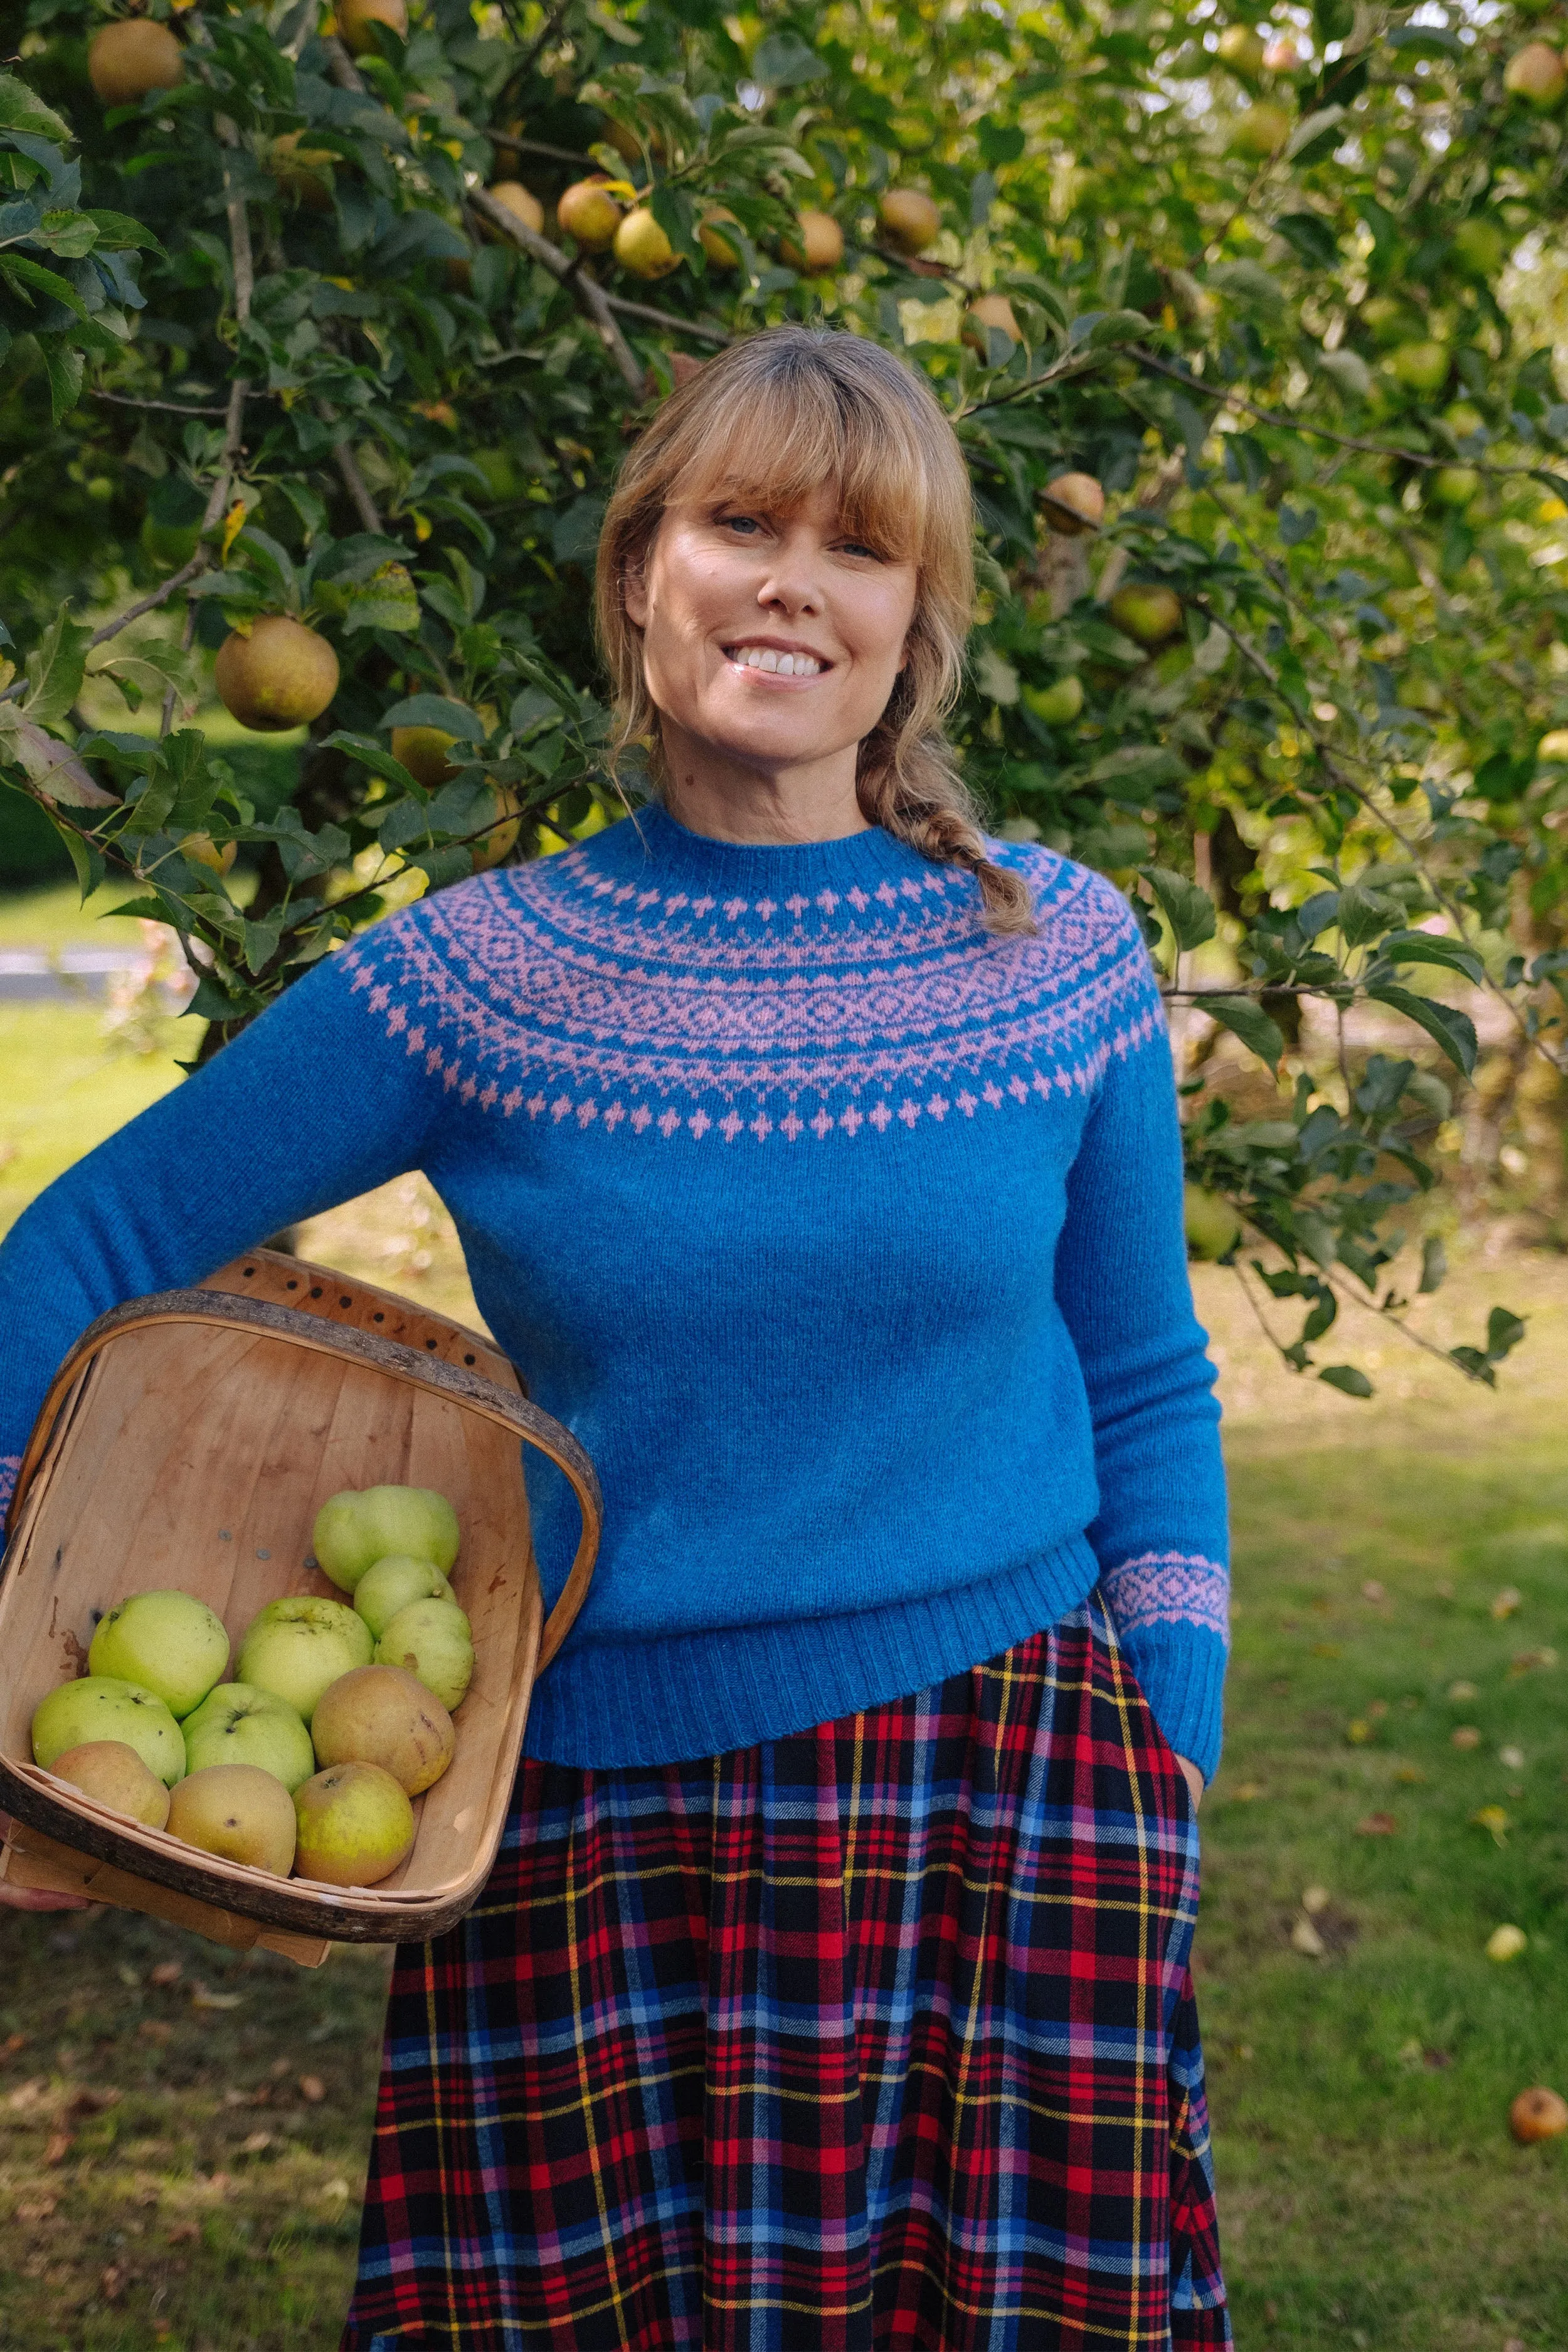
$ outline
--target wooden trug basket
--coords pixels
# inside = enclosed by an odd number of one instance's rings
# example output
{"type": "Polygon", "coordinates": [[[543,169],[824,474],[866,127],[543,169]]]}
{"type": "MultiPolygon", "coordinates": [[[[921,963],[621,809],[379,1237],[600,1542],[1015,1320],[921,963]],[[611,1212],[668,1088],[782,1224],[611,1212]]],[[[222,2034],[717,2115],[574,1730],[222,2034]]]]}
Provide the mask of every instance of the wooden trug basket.
{"type": "Polygon", "coordinates": [[[63,1365],[36,1423],[16,1482],[0,1581],[0,1805],[14,1820],[0,1867],[10,1880],[142,1910],[242,1949],[256,1943],[318,1966],[332,1941],[421,1941],[451,1927],[477,1900],[499,1848],[535,1675],[558,1650],[586,1593],[603,1512],[594,1466],[571,1433],[525,1399],[510,1363],[487,1339],[392,1294],[272,1251],[236,1259],[200,1288],[137,1299],[94,1323],[63,1365]],[[416,1843],[400,1870],[374,1887],[340,1889],[228,1863],[110,1811],[31,1761],[30,1717],[48,1690],[82,1674],[96,1618],[126,1594],[176,1587],[205,1600],[224,1621],[236,1656],[248,1622],[267,1601],[295,1592],[345,1598],[310,1560],[313,1516],[332,1492],[387,1482],[435,1487],[455,1504],[463,1542],[450,1581],[472,1623],[477,1668],[456,1719],[457,1755],[445,1776],[415,1802],[416,1843]],[[519,1441],[544,1453],[570,1479],[583,1514],[582,1536],[569,1580],[544,1624],[519,1441]]]}

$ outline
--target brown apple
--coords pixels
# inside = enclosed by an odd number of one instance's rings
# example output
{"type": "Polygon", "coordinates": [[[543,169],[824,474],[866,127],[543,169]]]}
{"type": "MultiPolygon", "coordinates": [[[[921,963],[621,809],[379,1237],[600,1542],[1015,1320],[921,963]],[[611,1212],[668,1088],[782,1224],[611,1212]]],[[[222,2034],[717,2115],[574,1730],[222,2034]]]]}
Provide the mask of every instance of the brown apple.
{"type": "Polygon", "coordinates": [[[1510,2130],[1516,2142],[1525,2146],[1562,2135],[1568,2127],[1568,2101],[1551,2088],[1536,2085],[1521,2092],[1510,2105],[1510,2130]]]}
{"type": "Polygon", "coordinates": [[[95,93],[105,107],[113,108],[135,102],[153,91],[173,89],[185,79],[182,47],[168,26],[143,18],[123,18],[106,25],[94,36],[88,52],[88,74],[95,93]]]}
{"type": "Polygon", "coordinates": [[[401,37],[406,38],[408,25],[406,0],[337,0],[335,11],[339,34],[351,53],[357,56],[373,51],[376,39],[372,28],[374,24],[384,24],[401,37]]]}
{"type": "Polygon", "coordinates": [[[47,1769],[52,1774],[71,1783],[100,1803],[153,1829],[163,1829],[169,1816],[170,1791],[131,1746],[121,1740],[106,1739],[84,1742],[58,1755],[47,1769]]]}
{"type": "Polygon", "coordinates": [[[286,614],[268,614],[254,621],[247,633],[237,629],[225,641],[216,656],[214,676],[219,699],[242,726],[261,732],[289,731],[319,717],[334,698],[339,681],[339,659],[330,644],[316,632],[286,614]]]}
{"type": "Polygon", "coordinates": [[[1041,495],[1047,526],[1060,536],[1076,537],[1099,529],[1103,520],[1105,503],[1104,490],[1097,478],[1080,472],[1067,472],[1051,479],[1041,495]]]}
{"type": "Polygon", "coordinates": [[[845,242],[842,229],[833,215],[809,208],[799,215],[796,232],[785,236],[780,242],[781,257],[803,274],[817,275],[836,269],[843,259],[845,242]]]}
{"type": "Polygon", "coordinates": [[[879,220],[884,236],[899,252],[911,257],[921,254],[935,241],[942,227],[940,209],[929,194],[916,189],[889,189],[879,204],[879,220]]]}
{"type": "Polygon", "coordinates": [[[409,1795],[421,1792],[440,1778],[451,1762],[457,1738],[449,1712],[414,1674],[399,1666],[374,1664],[355,1669],[339,1678],[321,1697],[312,1720],[311,1734],[317,1758],[322,1767],[353,1762],[374,1763],[388,1771],[409,1795]]]}
{"type": "Polygon", "coordinates": [[[205,1851],[280,1876],[287,1875],[293,1862],[296,1839],[295,1805],[288,1790],[276,1776],[258,1766],[239,1763],[205,1767],[182,1779],[172,1794],[167,1826],[171,1835],[205,1851]]]}

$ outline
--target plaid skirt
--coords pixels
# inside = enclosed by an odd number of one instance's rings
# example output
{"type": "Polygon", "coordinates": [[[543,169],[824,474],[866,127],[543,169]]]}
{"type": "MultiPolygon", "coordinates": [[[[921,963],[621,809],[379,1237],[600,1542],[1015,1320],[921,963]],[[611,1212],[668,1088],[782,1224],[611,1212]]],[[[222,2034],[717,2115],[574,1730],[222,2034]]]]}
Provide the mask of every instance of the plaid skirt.
{"type": "Polygon", "coordinates": [[[562,2352],[965,2352],[1228,2345],[1190,1951],[1198,1888],[1197,1833],[1183,1775],[1119,1649],[1098,1591],[1054,1627],[914,1696],[702,1762],[605,1771],[524,1759],[501,1853],[480,1904],[449,1936],[400,1951],[391,1997],[358,2279],[342,2352],[544,2345],[562,2352]]]}

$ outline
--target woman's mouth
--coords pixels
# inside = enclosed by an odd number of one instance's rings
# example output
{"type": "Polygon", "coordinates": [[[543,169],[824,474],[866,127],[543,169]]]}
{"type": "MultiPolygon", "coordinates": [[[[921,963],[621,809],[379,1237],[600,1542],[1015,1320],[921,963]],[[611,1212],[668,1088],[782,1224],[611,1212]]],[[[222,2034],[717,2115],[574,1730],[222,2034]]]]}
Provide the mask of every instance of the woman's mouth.
{"type": "Polygon", "coordinates": [[[784,677],[806,678],[818,677],[833,666],[828,661],[803,649],[791,650],[756,643],[744,643],[724,648],[726,658],[732,666],[749,671],[784,677]]]}

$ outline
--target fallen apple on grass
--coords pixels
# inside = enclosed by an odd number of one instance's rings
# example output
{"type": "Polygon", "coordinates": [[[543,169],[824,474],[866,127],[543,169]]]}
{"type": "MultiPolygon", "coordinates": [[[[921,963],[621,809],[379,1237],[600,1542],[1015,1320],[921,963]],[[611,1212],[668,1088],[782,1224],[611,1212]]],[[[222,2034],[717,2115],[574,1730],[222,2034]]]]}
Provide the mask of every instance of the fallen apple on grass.
{"type": "Polygon", "coordinates": [[[112,1740],[126,1743],[165,1786],[171,1787],[185,1775],[186,1759],[180,1726],[163,1701],[153,1692],[126,1679],[91,1674],[56,1688],[39,1706],[32,1717],[31,1735],[34,1760],[47,1770],[62,1753],[83,1745],[112,1740]]]}
{"type": "Polygon", "coordinates": [[[294,1858],[297,1827],[293,1796],[273,1773],[249,1763],[208,1766],[184,1778],[171,1799],[167,1827],[172,1835],[203,1851],[281,1876],[288,1875],[294,1858]]]}
{"type": "Polygon", "coordinates": [[[290,1706],[307,1726],[323,1692],[344,1674],[370,1662],[374,1642],[369,1627],[354,1610],[342,1602],[303,1595],[284,1596],[262,1608],[247,1631],[236,1669],[239,1681],[270,1693],[290,1706]]]}
{"type": "Polygon", "coordinates": [[[89,1673],[129,1681],[153,1692],[178,1719],[193,1712],[221,1677],[228,1664],[230,1643],[221,1620],[202,1601],[177,1589],[142,1592],[119,1601],[107,1612],[95,1630],[89,1653],[89,1673]]]}
{"type": "Polygon", "coordinates": [[[170,1810],[170,1792],[163,1780],[152,1771],[133,1748],[121,1739],[99,1739],[67,1748],[46,1769],[106,1807],[156,1830],[164,1827],[170,1810]]]}
{"type": "Polygon", "coordinates": [[[314,1772],[316,1761],[310,1733],[296,1710],[273,1693],[237,1682],[218,1685],[183,1726],[185,1763],[192,1773],[210,1766],[246,1763],[268,1771],[291,1792],[314,1772]]]}
{"type": "Polygon", "coordinates": [[[429,1560],[445,1574],[458,1558],[460,1536],[457,1516],[447,1499],[434,1490],[384,1484],[362,1490],[342,1490],[322,1505],[314,1520],[312,1541],[316,1560],[331,1582],[352,1593],[366,1571],[379,1559],[395,1553],[429,1560]]]}
{"type": "Polygon", "coordinates": [[[1537,2085],[1520,2093],[1510,2105],[1509,2119],[1511,2136],[1520,2145],[1530,2145],[1562,2135],[1568,2127],[1568,2102],[1549,2087],[1537,2085]]]}
{"type": "Polygon", "coordinates": [[[432,1786],[447,1769],[455,1750],[456,1732],[448,1711],[418,1677],[400,1665],[371,1664],[346,1675],[324,1695],[317,1709],[311,1730],[318,1759],[322,1768],[354,1762],[375,1763],[392,1775],[409,1796],[432,1786]]]}
{"type": "Polygon", "coordinates": [[[294,1793],[297,1825],[296,1865],[299,1875],[338,1886],[370,1886],[387,1877],[406,1858],[414,1838],[414,1815],[408,1795],[392,1774],[375,1763],[350,1761],[323,1769],[308,1780],[294,1793]]]}

